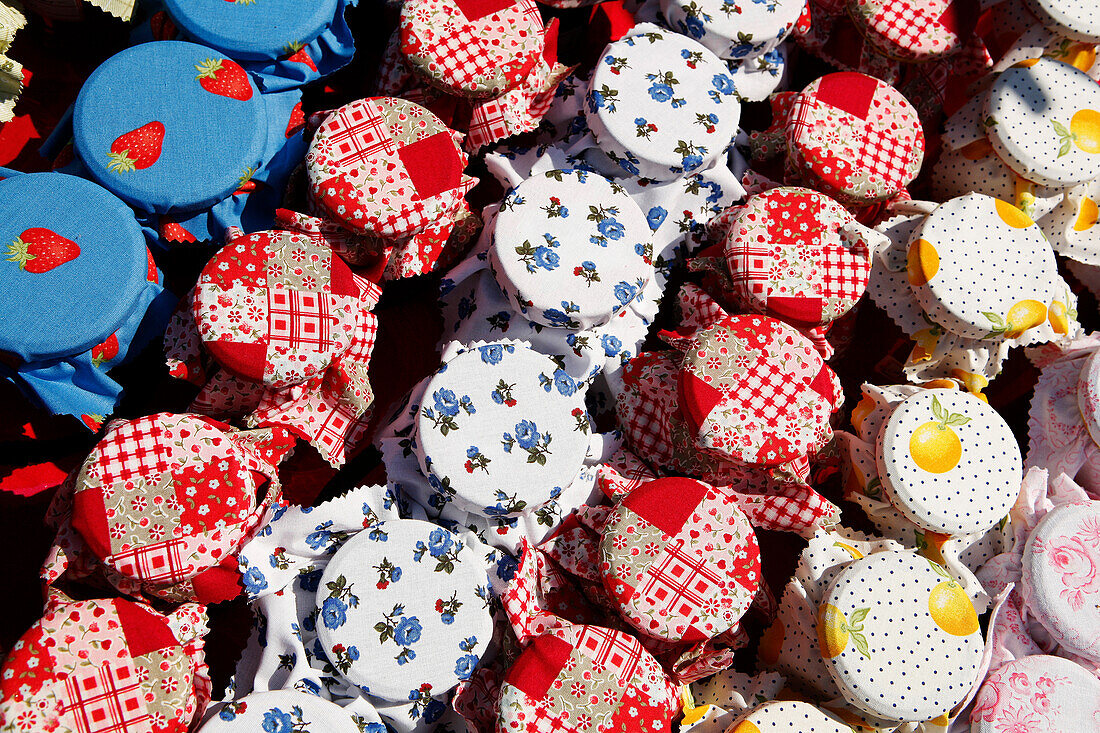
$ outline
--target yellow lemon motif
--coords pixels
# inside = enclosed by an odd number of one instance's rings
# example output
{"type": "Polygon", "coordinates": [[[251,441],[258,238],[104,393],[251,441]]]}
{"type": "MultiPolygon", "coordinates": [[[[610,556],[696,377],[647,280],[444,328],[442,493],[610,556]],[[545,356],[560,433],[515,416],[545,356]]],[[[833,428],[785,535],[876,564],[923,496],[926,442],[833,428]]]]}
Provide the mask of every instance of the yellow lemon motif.
{"type": "Polygon", "coordinates": [[[944,473],[953,469],[961,458],[962,449],[961,442],[951,426],[960,426],[969,422],[970,418],[958,413],[951,413],[944,409],[935,395],[932,402],[932,409],[935,420],[923,424],[912,433],[909,444],[910,454],[915,464],[923,470],[932,473],[944,473]]]}
{"type": "Polygon", "coordinates": [[[871,608],[862,608],[854,610],[850,620],[838,609],[831,604],[826,603],[820,609],[817,628],[820,650],[825,658],[834,658],[845,650],[850,639],[860,654],[869,659],[870,655],[862,624],[871,608]]]}
{"type": "Polygon", "coordinates": [[[856,431],[860,430],[863,422],[874,409],[876,405],[875,401],[870,395],[864,394],[859,402],[853,409],[851,417],[851,422],[856,431]]]}
{"type": "Polygon", "coordinates": [[[1067,53],[1068,58],[1067,62],[1076,68],[1082,71],[1087,72],[1092,68],[1096,60],[1096,46],[1092,44],[1080,43],[1071,45],[1067,53]]]}
{"type": "Polygon", "coordinates": [[[781,620],[776,619],[762,634],[758,650],[758,656],[761,662],[766,665],[773,665],[777,662],[780,655],[785,637],[785,629],[781,620]]]}
{"type": "Polygon", "coordinates": [[[736,726],[736,727],[732,729],[731,733],[760,733],[760,729],[753,723],[749,721],[743,721],[736,726]]]}
{"type": "Polygon", "coordinates": [[[709,704],[705,704],[687,710],[681,722],[681,726],[693,725],[703,718],[711,706],[709,704]]]}
{"type": "Polygon", "coordinates": [[[1100,112],[1089,109],[1083,109],[1076,112],[1071,118],[1070,131],[1078,148],[1087,153],[1093,154],[1100,153],[1100,112]]]}
{"type": "Polygon", "coordinates": [[[931,531],[914,530],[915,534],[917,550],[927,558],[942,565],[946,564],[945,560],[942,553],[942,548],[946,541],[950,539],[950,535],[931,531]]]}
{"type": "Polygon", "coordinates": [[[860,551],[848,544],[840,542],[834,542],[834,546],[845,550],[854,559],[858,560],[864,557],[860,551]]]}
{"type": "Polygon", "coordinates": [[[907,258],[907,277],[910,284],[916,286],[924,285],[932,279],[938,271],[939,265],[939,254],[931,243],[923,239],[919,239],[909,247],[907,258]]]}
{"type": "Polygon", "coordinates": [[[1033,220],[1025,213],[1015,206],[1007,202],[1000,199],[995,199],[995,207],[998,215],[1003,222],[1014,228],[1024,228],[1034,225],[1033,220]]]}
{"type": "Polygon", "coordinates": [[[984,395],[983,391],[989,384],[989,380],[983,375],[955,368],[951,372],[952,377],[959,380],[964,386],[969,393],[988,403],[988,398],[984,395]]]}
{"type": "Polygon", "coordinates": [[[1027,59],[1013,64],[1013,68],[1029,68],[1037,64],[1040,59],[1036,58],[1034,59],[1027,59]]]}
{"type": "Polygon", "coordinates": [[[1100,210],[1095,202],[1088,197],[1084,197],[1080,204],[1077,217],[1073,226],[1074,231],[1086,231],[1095,225],[1100,217],[1100,210]]]}
{"type": "Polygon", "coordinates": [[[909,360],[912,363],[928,360],[932,357],[938,344],[939,339],[943,332],[934,326],[920,331],[916,333],[912,337],[916,343],[916,345],[910,355],[909,360]]]}
{"type": "Polygon", "coordinates": [[[1003,334],[1009,338],[1017,338],[1025,331],[1041,324],[1047,319],[1047,308],[1039,301],[1028,299],[1015,303],[1010,309],[1006,317],[1006,327],[1003,334]]]}
{"type": "Polygon", "coordinates": [[[844,723],[858,733],[872,733],[878,729],[873,726],[850,710],[843,708],[826,706],[822,708],[839,719],[844,723]]]}
{"type": "Polygon", "coordinates": [[[929,613],[937,626],[947,633],[956,636],[968,636],[978,631],[979,625],[976,610],[963,589],[947,572],[941,565],[929,560],[929,564],[936,573],[946,579],[938,583],[929,595],[928,604],[929,613]]]}
{"type": "Polygon", "coordinates": [[[938,388],[949,389],[957,389],[958,385],[950,379],[943,378],[941,379],[936,379],[925,382],[919,385],[926,389],[934,389],[938,388]]]}
{"type": "Polygon", "coordinates": [[[1057,334],[1064,335],[1069,331],[1069,320],[1066,305],[1059,301],[1052,301],[1048,311],[1049,322],[1053,331],[1057,334]]]}

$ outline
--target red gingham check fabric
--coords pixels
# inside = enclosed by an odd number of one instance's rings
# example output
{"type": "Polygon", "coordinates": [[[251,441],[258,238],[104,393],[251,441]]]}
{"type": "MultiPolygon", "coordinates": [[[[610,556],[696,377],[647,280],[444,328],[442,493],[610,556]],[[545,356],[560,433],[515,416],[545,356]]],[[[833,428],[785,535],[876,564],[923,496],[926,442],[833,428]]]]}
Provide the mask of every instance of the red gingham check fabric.
{"type": "Polygon", "coordinates": [[[628,443],[636,455],[646,456],[648,461],[656,466],[666,465],[673,459],[674,451],[669,439],[669,418],[672,411],[676,409],[675,379],[677,368],[670,354],[662,352],[652,352],[639,355],[624,368],[624,391],[618,398],[617,408],[620,425],[628,443]]]}
{"type": "Polygon", "coordinates": [[[875,174],[885,180],[889,185],[900,188],[909,180],[907,172],[913,153],[910,141],[899,139],[896,130],[879,129],[868,123],[861,125],[853,116],[852,131],[862,128],[857,159],[875,174]]]}
{"type": "Polygon", "coordinates": [[[180,537],[115,553],[112,557],[112,565],[127,578],[139,578],[145,583],[161,585],[169,585],[181,582],[187,578],[193,568],[190,564],[185,564],[181,557],[181,550],[187,553],[187,542],[180,537]]]}
{"type": "Polygon", "coordinates": [[[168,451],[160,440],[163,430],[155,420],[145,418],[124,423],[105,438],[98,460],[100,475],[105,485],[109,485],[119,481],[126,481],[139,477],[158,477],[170,468],[166,459],[168,451]]]}
{"type": "Polygon", "coordinates": [[[330,303],[326,294],[271,287],[268,291],[269,338],[272,346],[285,346],[289,348],[323,351],[332,348],[331,329],[334,319],[329,310],[330,303]]]}
{"type": "Polygon", "coordinates": [[[839,509],[807,485],[792,483],[773,490],[772,495],[754,495],[731,492],[738,506],[748,517],[754,527],[771,530],[794,532],[804,537],[810,537],[817,528],[835,525],[841,519],[839,509]]]}
{"type": "Polygon", "coordinates": [[[638,594],[649,600],[664,603],[663,607],[657,607],[657,614],[692,620],[698,615],[698,610],[709,596],[716,595],[722,586],[722,578],[711,568],[707,559],[683,551],[684,539],[677,539],[667,545],[660,563],[650,567],[644,584],[637,590],[638,594]]]}
{"type": "Polygon", "coordinates": [[[730,278],[732,283],[756,294],[763,293],[770,276],[770,263],[774,254],[772,249],[766,245],[759,245],[739,240],[732,246],[726,246],[727,258],[730,262],[730,278]]]}
{"type": "Polygon", "coordinates": [[[822,275],[823,289],[821,295],[827,298],[838,298],[850,301],[857,301],[865,292],[871,267],[871,263],[866,245],[861,242],[854,245],[851,252],[839,246],[827,246],[823,248],[822,275]]]}
{"type": "Polygon", "coordinates": [[[595,664],[605,666],[616,672],[620,686],[626,687],[637,669],[642,657],[643,647],[632,637],[623,633],[599,627],[588,625],[580,627],[575,646],[592,659],[595,664]]]}
{"type": "Polygon", "coordinates": [[[151,729],[152,719],[145,706],[143,693],[134,668],[131,664],[106,663],[90,671],[74,673],[65,680],[66,703],[62,706],[61,720],[71,720],[75,727],[75,733],[144,733],[151,729]]]}
{"type": "Polygon", "coordinates": [[[928,28],[937,21],[926,14],[920,7],[903,1],[892,0],[882,4],[875,18],[875,27],[882,34],[901,49],[909,49],[917,45],[928,28]]]}
{"type": "Polygon", "coordinates": [[[366,104],[340,108],[323,125],[333,131],[330,138],[333,144],[333,158],[337,165],[344,167],[353,166],[363,163],[379,155],[393,155],[397,150],[397,146],[389,131],[384,118],[378,112],[374,105],[366,104]]]}

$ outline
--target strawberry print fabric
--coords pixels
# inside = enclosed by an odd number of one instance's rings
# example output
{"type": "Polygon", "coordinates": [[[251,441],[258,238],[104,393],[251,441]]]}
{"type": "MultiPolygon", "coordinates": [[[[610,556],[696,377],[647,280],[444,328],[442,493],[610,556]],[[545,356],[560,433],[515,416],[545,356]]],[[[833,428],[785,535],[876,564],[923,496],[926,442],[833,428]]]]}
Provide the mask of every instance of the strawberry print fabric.
{"type": "Polygon", "coordinates": [[[202,712],[210,696],[210,684],[203,658],[203,635],[206,631],[206,615],[198,605],[184,604],[167,616],[126,599],[53,602],[43,617],[22,636],[4,662],[0,690],[0,730],[15,732],[52,730],[67,733],[183,733],[202,712]]]}
{"type": "Polygon", "coordinates": [[[461,207],[464,195],[475,181],[462,173],[467,160],[455,134],[433,114],[419,105],[392,97],[377,97],[350,103],[332,112],[316,131],[306,158],[312,200],[325,214],[355,232],[391,238],[421,233],[434,224],[453,219],[461,207]]]}
{"type": "Polygon", "coordinates": [[[411,67],[433,85],[460,96],[495,97],[513,88],[527,76],[542,51],[543,23],[534,0],[492,0],[412,0],[403,4],[400,25],[401,49],[411,67]]]}
{"type": "Polygon", "coordinates": [[[605,586],[627,620],[642,633],[674,641],[696,641],[714,637],[733,627],[754,599],[760,579],[759,548],[749,522],[732,497],[719,489],[694,480],[669,478],[651,481],[631,492],[608,514],[600,546],[600,568],[605,586]]]}

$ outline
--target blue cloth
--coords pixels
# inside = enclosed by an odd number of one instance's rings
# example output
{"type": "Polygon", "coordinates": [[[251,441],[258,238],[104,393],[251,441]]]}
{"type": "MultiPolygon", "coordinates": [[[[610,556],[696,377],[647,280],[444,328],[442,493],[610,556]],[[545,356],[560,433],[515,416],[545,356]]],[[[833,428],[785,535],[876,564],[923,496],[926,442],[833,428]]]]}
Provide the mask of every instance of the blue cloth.
{"type": "Polygon", "coordinates": [[[0,348],[18,355],[23,361],[14,372],[6,369],[6,374],[53,412],[77,416],[110,414],[117,404],[122,388],[107,375],[109,369],[126,361],[163,332],[175,300],[162,286],[160,272],[152,271],[156,280],[149,281],[149,257],[142,231],[131,210],[122,201],[98,185],[78,177],[54,173],[16,174],[0,180],[0,246],[6,258],[0,261],[0,307],[5,315],[0,321],[0,348]],[[20,268],[16,253],[28,243],[35,258],[27,261],[27,268],[42,269],[43,241],[66,241],[62,262],[41,273],[20,268]],[[113,335],[118,349],[92,353],[113,335]],[[54,236],[44,240],[45,230],[54,236]]]}

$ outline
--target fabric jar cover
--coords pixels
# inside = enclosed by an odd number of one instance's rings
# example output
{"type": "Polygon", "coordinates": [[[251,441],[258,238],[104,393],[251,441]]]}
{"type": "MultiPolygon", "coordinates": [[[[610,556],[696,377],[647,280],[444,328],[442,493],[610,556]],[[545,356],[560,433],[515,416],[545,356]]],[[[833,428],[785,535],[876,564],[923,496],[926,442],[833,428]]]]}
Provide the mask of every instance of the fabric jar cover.
{"type": "Polygon", "coordinates": [[[628,36],[608,46],[592,74],[587,95],[586,120],[600,149],[626,173],[660,181],[673,179],[707,166],[724,154],[736,132],[740,114],[733,81],[725,64],[708,49],[689,38],[648,25],[637,26],[628,36]]]}
{"type": "Polygon", "coordinates": [[[607,516],[600,544],[600,570],[605,587],[626,620],[645,635],[671,641],[701,641],[715,637],[735,626],[756,596],[760,581],[760,550],[751,525],[728,492],[688,478],[664,478],[651,481],[628,493],[607,516]]]}
{"type": "Polygon", "coordinates": [[[216,714],[208,716],[205,722],[198,730],[204,733],[255,733],[260,730],[281,733],[385,733],[385,726],[379,722],[368,723],[361,729],[352,713],[339,705],[316,695],[295,690],[276,690],[251,694],[234,701],[223,704],[216,714]]]}
{"type": "Polygon", "coordinates": [[[1090,43],[1100,43],[1100,19],[1095,12],[1096,8],[1089,0],[1026,0],[1026,4],[1045,26],[1061,36],[1090,43]]]}
{"type": "Polygon", "coordinates": [[[1007,422],[985,402],[965,392],[949,389],[929,389],[911,395],[898,404],[879,432],[877,454],[878,475],[891,504],[917,526],[929,531],[953,535],[985,532],[1003,520],[1016,501],[1022,478],[1022,460],[1019,447],[1007,422]]]}
{"type": "Polygon", "coordinates": [[[1020,210],[1004,201],[973,193],[941,203],[912,234],[909,242],[907,275],[912,291],[922,308],[934,321],[953,333],[973,339],[1019,338],[1028,330],[1046,322],[1050,305],[1063,295],[1053,252],[1038,226],[1020,210]],[[989,249],[988,242],[998,242],[995,250],[989,249]]]}
{"type": "Polygon", "coordinates": [[[467,159],[454,132],[428,110],[411,102],[391,97],[377,97],[352,102],[332,112],[317,130],[306,157],[311,198],[324,213],[353,232],[391,238],[420,233],[434,224],[450,219],[462,207],[463,197],[474,181],[463,174],[467,159]]]}
{"type": "Polygon", "coordinates": [[[778,320],[757,316],[728,316],[714,326],[695,333],[685,354],[678,385],[683,413],[696,433],[696,445],[706,451],[743,464],[771,466],[791,461],[823,446],[831,434],[829,418],[844,400],[838,380],[808,339],[792,327],[778,320]]]}
{"type": "Polygon", "coordinates": [[[23,359],[16,372],[52,412],[77,415],[94,429],[115,406],[122,387],[106,376],[106,370],[124,361],[162,326],[172,298],[159,284],[160,277],[132,211],[110,192],[87,180],[58,173],[14,175],[0,182],[0,271],[0,307],[5,315],[0,324],[0,349],[23,359]]]}
{"type": "Polygon", "coordinates": [[[1033,62],[1026,61],[1004,70],[993,82],[987,97],[984,116],[986,132],[996,154],[1023,179],[1048,186],[1070,186],[1100,177],[1100,86],[1084,72],[1056,59],[1044,57],[1033,62]]]}
{"type": "Polygon", "coordinates": [[[210,698],[210,684],[203,658],[203,635],[206,631],[206,616],[197,604],[185,604],[166,617],[147,607],[122,598],[56,603],[17,641],[4,661],[0,692],[0,726],[12,731],[124,731],[128,733],[185,733],[210,698]]]}
{"type": "Polygon", "coordinates": [[[675,689],[658,662],[636,639],[622,632],[590,625],[570,626],[555,629],[532,640],[509,669],[502,685],[496,733],[516,733],[520,731],[585,730],[594,733],[660,733],[668,730],[678,705],[675,689]]]}
{"type": "Polygon", "coordinates": [[[396,702],[425,699],[445,693],[472,674],[486,648],[493,631],[486,564],[473,548],[444,528],[420,520],[390,520],[371,527],[388,535],[385,542],[375,542],[366,531],[356,535],[338,549],[321,576],[316,597],[318,638],[328,658],[344,678],[368,694],[396,702]]]}
{"type": "Polygon", "coordinates": [[[972,733],[998,733],[1011,730],[1042,731],[1084,731],[1100,727],[1100,681],[1082,666],[1064,658],[1041,654],[1019,658],[999,668],[988,676],[977,696],[970,717],[972,733]]]}
{"type": "Polygon", "coordinates": [[[505,194],[495,221],[489,253],[490,268],[502,290],[528,320],[555,328],[585,329],[604,324],[636,298],[650,280],[654,268],[646,260],[652,250],[651,233],[644,214],[621,186],[599,175],[579,170],[566,171],[556,170],[529,178],[505,194]]]}
{"type": "Polygon", "coordinates": [[[872,45],[888,56],[906,62],[924,62],[955,54],[964,48],[976,26],[980,9],[978,4],[951,0],[923,0],[919,3],[893,0],[847,0],[847,11],[855,26],[872,45]]]}
{"type": "Polygon", "coordinates": [[[731,215],[731,222],[723,246],[736,298],[749,309],[789,321],[799,327],[812,327],[831,322],[848,312],[859,301],[867,287],[871,266],[871,252],[867,242],[854,226],[855,218],[837,202],[822,194],[803,188],[778,187],[752,197],[731,215]]]}
{"type": "Polygon", "coordinates": [[[534,66],[543,50],[543,23],[535,0],[409,0],[402,5],[399,29],[401,49],[411,67],[431,84],[455,96],[478,98],[498,96],[519,84],[534,66]]]}
{"type": "Polygon", "coordinates": [[[313,242],[305,235],[282,231],[269,231],[235,238],[212,257],[203,269],[194,292],[193,310],[198,332],[206,349],[223,365],[240,376],[277,388],[298,384],[322,372],[349,349],[363,325],[362,291],[347,265],[329,248],[313,242]]]}
{"type": "Polygon", "coordinates": [[[1048,512],[1036,526],[1029,537],[1022,558],[1022,592],[1031,614],[1063,649],[1096,663],[1100,661],[1100,606],[1097,595],[1100,591],[1100,549],[1096,540],[1100,530],[1100,504],[1094,502],[1065,504],[1048,512]]]}
{"type": "Polygon", "coordinates": [[[793,733],[847,733],[853,729],[810,703],[795,700],[778,702],[767,702],[756,707],[729,729],[729,733],[773,733],[781,731],[789,731],[793,733]]]}
{"type": "Polygon", "coordinates": [[[193,211],[210,206],[232,194],[260,168],[264,157],[268,131],[266,105],[249,74],[235,62],[206,47],[187,42],[167,41],[141,44],[122,51],[101,64],[84,83],[73,110],[74,150],[95,180],[136,208],[159,213],[193,211]]]}
{"type": "Polygon", "coordinates": [[[819,606],[818,631],[820,649],[829,672],[849,703],[864,711],[890,721],[924,721],[946,713],[963,701],[978,678],[984,644],[976,611],[960,585],[939,564],[911,552],[893,551],[876,553],[854,561],[839,572],[828,587],[819,606]]]}
{"type": "Polygon", "coordinates": [[[1095,444],[1100,447],[1100,350],[1096,350],[1087,360],[1079,373],[1077,385],[1077,396],[1080,413],[1085,426],[1095,444]]]}
{"type": "Polygon", "coordinates": [[[925,144],[922,127],[916,110],[895,88],[873,77],[854,72],[838,72],[826,75],[812,82],[794,98],[786,131],[789,163],[807,184],[849,205],[866,205],[892,198],[918,175],[923,160],[925,144]]]}
{"type": "Polygon", "coordinates": [[[700,2],[679,0],[660,0],[660,7],[670,27],[708,48],[720,58],[738,61],[762,55],[777,47],[793,28],[805,6],[805,0],[768,0],[764,2],[723,2],[719,0],[704,0],[700,2]]]}
{"type": "Polygon", "coordinates": [[[72,524],[94,556],[118,577],[111,580],[127,591],[143,590],[171,601],[195,598],[209,602],[232,598],[240,591],[233,554],[264,520],[267,508],[280,498],[275,467],[293,445],[293,439],[278,429],[238,433],[226,425],[199,416],[162,413],[113,424],[82,465],[72,499],[72,524]]]}
{"type": "Polygon", "coordinates": [[[588,450],[589,438],[583,391],[551,358],[518,344],[501,343],[484,345],[459,353],[445,363],[429,381],[416,423],[420,468],[442,500],[468,512],[491,517],[509,517],[532,511],[556,498],[577,476],[588,450]]]}

